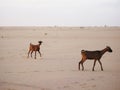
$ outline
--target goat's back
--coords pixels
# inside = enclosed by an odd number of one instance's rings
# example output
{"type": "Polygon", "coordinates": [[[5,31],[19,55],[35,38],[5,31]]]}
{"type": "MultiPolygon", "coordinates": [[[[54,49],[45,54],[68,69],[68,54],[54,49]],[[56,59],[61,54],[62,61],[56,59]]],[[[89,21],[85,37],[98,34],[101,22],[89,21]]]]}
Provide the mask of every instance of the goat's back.
{"type": "Polygon", "coordinates": [[[99,50],[93,51],[82,50],[81,52],[82,56],[86,57],[86,59],[100,59],[101,57],[101,52],[99,50]]]}
{"type": "Polygon", "coordinates": [[[40,45],[35,45],[31,43],[30,44],[30,50],[34,51],[38,51],[40,49],[40,45]]]}

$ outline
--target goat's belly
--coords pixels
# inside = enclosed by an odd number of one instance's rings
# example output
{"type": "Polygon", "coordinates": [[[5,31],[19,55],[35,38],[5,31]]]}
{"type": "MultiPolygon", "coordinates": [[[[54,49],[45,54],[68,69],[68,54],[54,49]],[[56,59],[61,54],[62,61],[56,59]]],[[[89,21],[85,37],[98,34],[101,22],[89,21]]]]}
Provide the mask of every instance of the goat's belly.
{"type": "Polygon", "coordinates": [[[94,58],[86,58],[89,60],[94,60],[94,58]]]}
{"type": "Polygon", "coordinates": [[[87,59],[94,60],[92,59],[97,59],[97,56],[88,56],[87,59]]]}

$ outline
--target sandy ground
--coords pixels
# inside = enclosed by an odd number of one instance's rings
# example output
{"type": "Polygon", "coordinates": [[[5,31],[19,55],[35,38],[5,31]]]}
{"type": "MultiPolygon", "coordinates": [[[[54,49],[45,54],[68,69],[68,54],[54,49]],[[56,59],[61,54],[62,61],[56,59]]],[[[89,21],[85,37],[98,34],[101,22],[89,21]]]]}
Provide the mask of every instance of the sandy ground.
{"type": "MultiPolygon", "coordinates": [[[[18,27],[0,27],[0,90],[120,90],[120,28],[118,27],[22,27],[24,28],[18,27]],[[106,52],[104,56],[103,56],[101,60],[103,64],[104,71],[100,71],[100,66],[98,62],[97,61],[95,69],[94,73],[92,70],[93,62],[89,60],[84,63],[85,70],[83,71],[78,71],[78,63],[81,59],[81,55],[80,51],[83,49],[90,50],[101,50],[105,48],[106,46],[110,46],[112,48],[113,52],[114,53],[110,53],[106,52]],[[41,58],[37,52],[37,59],[31,58],[27,58],[27,54],[29,45],[30,42],[36,44],[40,40],[44,41],[43,42],[42,46],[41,44],[41,50],[42,56],[41,58]]],[[[34,57],[34,52],[33,55],[34,57]]]]}

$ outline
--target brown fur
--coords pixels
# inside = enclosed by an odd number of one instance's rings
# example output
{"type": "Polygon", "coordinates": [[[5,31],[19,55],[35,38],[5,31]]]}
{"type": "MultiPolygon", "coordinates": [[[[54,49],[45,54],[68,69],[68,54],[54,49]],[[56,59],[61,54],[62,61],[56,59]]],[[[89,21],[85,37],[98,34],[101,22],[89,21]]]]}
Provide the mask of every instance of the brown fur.
{"type": "Polygon", "coordinates": [[[28,54],[28,58],[29,58],[29,54],[31,51],[31,58],[32,56],[33,51],[35,51],[35,60],[36,58],[36,51],[37,53],[37,50],[40,55],[41,58],[40,46],[42,43],[42,41],[38,41],[39,44],[38,45],[34,45],[30,43],[28,54]]]}
{"type": "Polygon", "coordinates": [[[83,50],[81,51],[82,59],[79,63],[78,66],[79,71],[80,69],[80,63],[82,66],[82,70],[84,70],[84,68],[83,63],[88,59],[94,60],[93,68],[92,71],[94,71],[94,69],[97,59],[101,67],[102,72],[103,70],[102,64],[100,60],[104,53],[108,51],[108,52],[112,52],[112,49],[111,48],[107,46],[106,48],[102,50],[90,51],[83,50]]]}

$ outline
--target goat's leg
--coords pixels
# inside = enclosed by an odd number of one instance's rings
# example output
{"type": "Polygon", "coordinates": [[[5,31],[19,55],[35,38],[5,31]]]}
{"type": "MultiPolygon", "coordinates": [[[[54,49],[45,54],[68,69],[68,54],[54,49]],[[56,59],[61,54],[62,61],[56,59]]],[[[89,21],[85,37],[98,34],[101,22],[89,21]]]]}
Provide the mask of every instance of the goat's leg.
{"type": "Polygon", "coordinates": [[[78,69],[80,70],[80,64],[81,64],[83,68],[82,69],[84,68],[82,64],[83,60],[83,58],[82,58],[78,65],[78,69]]]}
{"type": "Polygon", "coordinates": [[[83,64],[85,60],[82,59],[79,63],[79,71],[80,69],[80,63],[82,66],[82,70],[83,72],[84,68],[83,64]]]}
{"type": "Polygon", "coordinates": [[[36,58],[36,50],[35,52],[35,60],[36,58]]]}
{"type": "Polygon", "coordinates": [[[86,61],[86,58],[82,58],[82,59],[79,63],[79,69],[80,67],[80,63],[82,66],[82,72],[84,69],[83,63],[86,61]]]}
{"type": "Polygon", "coordinates": [[[30,49],[28,52],[28,57],[26,58],[29,58],[30,49]]]}
{"type": "Polygon", "coordinates": [[[96,60],[94,60],[94,62],[93,66],[92,71],[94,71],[95,63],[96,65],[96,60]]]}
{"type": "Polygon", "coordinates": [[[99,63],[101,67],[101,71],[103,71],[103,69],[102,64],[100,60],[98,60],[99,63]]]}
{"type": "Polygon", "coordinates": [[[31,50],[31,58],[32,56],[33,50],[32,52],[31,50]]]}
{"type": "Polygon", "coordinates": [[[41,53],[42,52],[38,51],[40,55],[41,58],[41,53]]]}
{"type": "Polygon", "coordinates": [[[83,65],[84,61],[81,62],[82,68],[82,72],[84,70],[84,66],[83,65]]]}
{"type": "Polygon", "coordinates": [[[78,70],[80,70],[80,68],[81,60],[78,65],[78,70]]]}
{"type": "Polygon", "coordinates": [[[82,66],[82,70],[84,70],[83,62],[83,58],[79,63],[78,66],[79,71],[80,69],[80,63],[82,66]]]}

